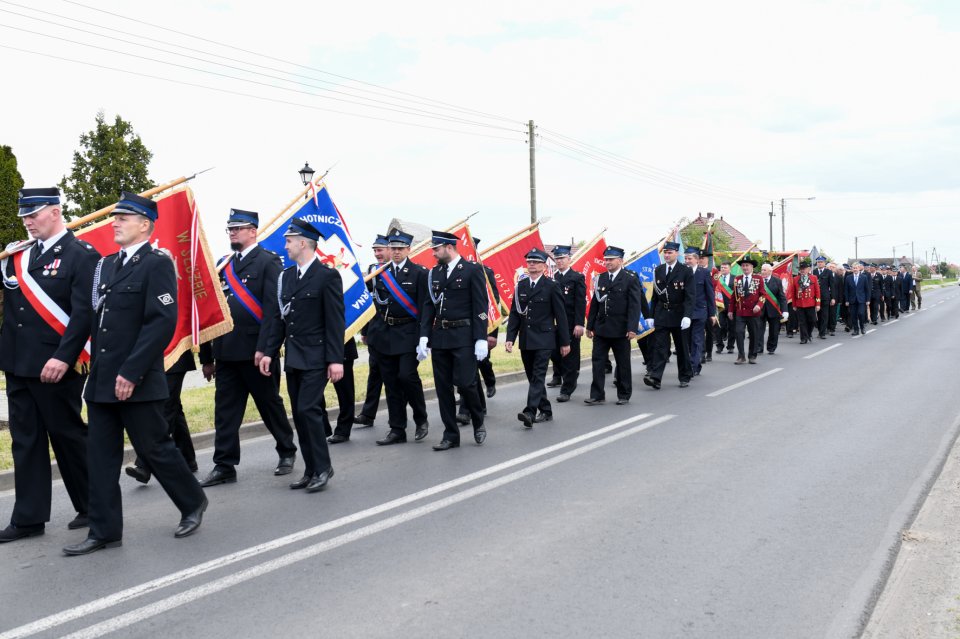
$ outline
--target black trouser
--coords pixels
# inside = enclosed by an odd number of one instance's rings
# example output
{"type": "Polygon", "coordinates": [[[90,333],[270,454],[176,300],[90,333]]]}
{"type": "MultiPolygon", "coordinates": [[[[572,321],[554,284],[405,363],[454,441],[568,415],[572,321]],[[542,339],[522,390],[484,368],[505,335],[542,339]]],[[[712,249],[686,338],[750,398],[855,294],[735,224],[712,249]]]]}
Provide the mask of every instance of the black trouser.
{"type": "Polygon", "coordinates": [[[521,357],[528,383],[527,403],[524,411],[532,416],[536,415],[538,410],[545,414],[552,414],[552,409],[546,393],[545,380],[551,353],[550,350],[520,350],[521,357]]]}
{"type": "Polygon", "coordinates": [[[768,316],[761,316],[761,348],[762,346],[763,333],[767,331],[766,342],[766,350],[770,353],[774,353],[778,345],[781,322],[779,317],[772,318],[768,316]]]}
{"type": "Polygon", "coordinates": [[[559,347],[555,348],[551,353],[551,359],[553,366],[553,380],[558,381],[561,383],[560,394],[572,395],[576,389],[579,376],[581,362],[580,347],[581,338],[577,337],[573,337],[571,332],[570,351],[566,357],[561,357],[559,347]]]}
{"type": "Polygon", "coordinates": [[[790,315],[787,324],[787,335],[790,336],[798,332],[800,319],[799,318],[800,313],[798,309],[789,304],[788,307],[790,315]]]}
{"type": "Polygon", "coordinates": [[[122,501],[118,478],[123,459],[123,433],[125,428],[135,452],[150,470],[183,516],[199,508],[204,499],[203,491],[170,437],[167,424],[163,417],[164,400],[134,402],[128,401],[112,403],[87,402],[89,419],[88,457],[90,481],[89,537],[109,541],[122,539],[123,530],[122,501]]]}
{"type": "Polygon", "coordinates": [[[372,349],[368,347],[369,365],[366,393],[363,405],[360,414],[373,420],[378,412],[379,404],[383,386],[383,380],[379,362],[376,357],[372,349]]]}
{"type": "Polygon", "coordinates": [[[441,419],[444,425],[443,439],[452,442],[459,442],[459,428],[456,418],[456,402],[454,386],[461,395],[461,400],[466,402],[474,429],[483,426],[484,419],[477,389],[478,383],[477,364],[473,344],[461,347],[449,349],[433,348],[431,352],[435,384],[441,419]]]}
{"type": "Polygon", "coordinates": [[[755,359],[761,347],[761,335],[762,325],[760,317],[750,317],[736,316],[736,341],[738,352],[738,358],[744,358],[746,332],[749,331],[749,340],[747,343],[747,357],[751,359],[755,359]]]}
{"type": "Polygon", "coordinates": [[[665,327],[657,326],[652,336],[647,339],[652,339],[652,361],[649,370],[650,376],[657,380],[661,380],[664,373],[666,364],[670,357],[670,339],[672,336],[674,345],[677,350],[677,358],[678,372],[680,381],[689,381],[692,377],[689,355],[683,333],[679,326],[671,327],[665,327]]]}
{"type": "Polygon", "coordinates": [[[895,319],[899,317],[899,306],[897,298],[891,297],[887,299],[887,313],[888,319],[895,319]]]}
{"type": "Polygon", "coordinates": [[[88,509],[87,427],[81,419],[81,397],[85,376],[69,369],[59,383],[42,383],[39,378],[17,376],[10,372],[5,373],[15,484],[15,501],[10,523],[23,527],[42,524],[50,520],[52,489],[52,480],[48,441],[53,450],[64,485],[77,513],[86,513],[88,509]]]}
{"type": "Polygon", "coordinates": [[[866,325],[866,303],[850,302],[848,309],[848,316],[851,327],[854,332],[866,332],[865,323],[866,325]]]}
{"type": "MultiPolygon", "coordinates": [[[[476,400],[482,413],[485,415],[487,410],[486,403],[485,379],[481,374],[481,362],[477,362],[477,375],[475,387],[475,392],[477,396],[476,400]]],[[[462,391],[458,391],[458,415],[468,416],[470,412],[468,407],[464,402],[462,391]]],[[[485,359],[489,359],[489,354],[485,359]]]]}
{"type": "MultiPolygon", "coordinates": [[[[732,350],[735,340],[735,325],[733,321],[729,319],[727,312],[718,310],[718,324],[712,327],[714,332],[714,338],[718,351],[721,351],[725,346],[727,350],[732,350]]],[[[711,328],[708,324],[708,330],[711,328]]]]}
{"type": "Polygon", "coordinates": [[[885,321],[887,318],[887,307],[889,302],[888,298],[885,297],[879,301],[879,316],[881,320],[885,321]]]}
{"type": "Polygon", "coordinates": [[[637,345],[642,355],[643,363],[648,370],[652,362],[652,339],[653,333],[649,333],[649,334],[637,340],[637,345]]]}
{"type": "Polygon", "coordinates": [[[714,324],[708,319],[704,329],[704,353],[707,357],[712,358],[714,343],[714,324]]]}
{"type": "Polygon", "coordinates": [[[482,360],[478,362],[478,370],[481,378],[484,384],[487,388],[495,387],[496,383],[496,377],[489,351],[488,355],[482,360]]]}
{"type": "Polygon", "coordinates": [[[828,329],[829,321],[829,316],[833,309],[827,300],[823,300],[819,311],[816,311],[817,315],[817,321],[818,335],[820,336],[825,337],[828,329]]]}
{"type": "Polygon", "coordinates": [[[607,363],[608,353],[612,350],[615,363],[614,373],[618,399],[630,399],[632,392],[632,374],[630,356],[631,343],[629,337],[603,337],[595,333],[593,338],[592,357],[592,381],[590,389],[590,398],[605,400],[605,370],[607,363]]]}
{"type": "Polygon", "coordinates": [[[835,303],[833,306],[830,306],[828,301],[827,312],[828,322],[827,327],[828,331],[832,333],[836,330],[838,318],[838,304],[835,303]]]}
{"type": "Polygon", "coordinates": [[[252,361],[235,362],[218,360],[216,364],[215,391],[215,448],[213,460],[217,466],[231,468],[239,464],[241,453],[239,431],[244,416],[248,397],[252,396],[258,411],[266,427],[275,438],[277,455],[284,457],[296,454],[297,448],[293,439],[293,432],[279,392],[279,358],[275,358],[271,365],[272,376],[263,376],[252,361]]]}
{"type": "Polygon", "coordinates": [[[704,342],[705,326],[709,319],[700,319],[694,318],[691,322],[691,327],[683,332],[690,361],[691,369],[694,373],[699,372],[702,368],[701,360],[704,354],[704,342]]]}
{"type": "Polygon", "coordinates": [[[304,474],[308,476],[317,475],[332,468],[325,431],[328,424],[324,393],[328,378],[326,369],[312,369],[308,370],[286,369],[287,386],[293,411],[294,422],[305,467],[304,474]]]}
{"type": "Polygon", "coordinates": [[[376,356],[387,391],[388,421],[391,430],[405,431],[407,424],[406,404],[410,404],[415,425],[420,426],[428,420],[422,383],[418,373],[418,364],[415,352],[390,355],[378,352],[376,356]]]}
{"type": "MultiPolygon", "coordinates": [[[[169,396],[163,406],[163,415],[168,427],[168,432],[172,438],[176,447],[182,454],[189,467],[196,466],[196,456],[187,421],[183,409],[181,398],[182,386],[186,371],[174,373],[166,373],[166,379],[169,396]]],[[[133,464],[149,471],[147,464],[138,456],[133,464]]]]}
{"type": "MultiPolygon", "coordinates": [[[[355,381],[353,368],[354,360],[350,359],[343,362],[343,376],[340,381],[333,383],[338,402],[338,412],[337,423],[335,433],[349,438],[354,424],[354,412],[356,399],[355,394],[355,381]]],[[[324,410],[325,417],[324,430],[328,436],[332,434],[329,420],[324,410]]]]}
{"type": "Polygon", "coordinates": [[[801,340],[808,340],[812,339],[813,332],[817,325],[816,311],[814,307],[796,308],[795,311],[798,316],[799,327],[801,340]]]}

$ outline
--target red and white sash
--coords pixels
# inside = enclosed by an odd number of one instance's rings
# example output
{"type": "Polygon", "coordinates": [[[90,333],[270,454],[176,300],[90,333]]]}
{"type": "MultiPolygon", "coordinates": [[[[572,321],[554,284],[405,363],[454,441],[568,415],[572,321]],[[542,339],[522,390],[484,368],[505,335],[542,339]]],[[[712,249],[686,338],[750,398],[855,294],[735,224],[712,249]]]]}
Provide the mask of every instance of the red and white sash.
{"type": "MultiPolygon", "coordinates": [[[[21,289],[31,306],[45,322],[61,336],[63,336],[70,318],[68,314],[51,299],[29,272],[28,266],[33,247],[32,246],[12,256],[15,272],[21,289]]],[[[79,356],[79,363],[88,364],[90,360],[91,343],[88,339],[79,356]]]]}

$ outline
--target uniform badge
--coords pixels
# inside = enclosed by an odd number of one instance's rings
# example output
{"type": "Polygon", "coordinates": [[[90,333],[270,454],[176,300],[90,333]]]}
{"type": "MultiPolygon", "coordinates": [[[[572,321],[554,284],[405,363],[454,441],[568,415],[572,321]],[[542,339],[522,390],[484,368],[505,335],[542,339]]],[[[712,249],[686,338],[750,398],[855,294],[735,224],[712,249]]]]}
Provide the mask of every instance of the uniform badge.
{"type": "Polygon", "coordinates": [[[53,251],[55,254],[59,254],[62,250],[62,246],[58,244],[58,245],[54,247],[53,251]]]}
{"type": "Polygon", "coordinates": [[[138,263],[140,259],[140,257],[139,255],[135,255],[131,258],[131,262],[134,263],[138,263]]]}
{"type": "Polygon", "coordinates": [[[482,313],[478,316],[480,320],[485,320],[487,319],[487,315],[486,313],[482,313]]]}
{"type": "Polygon", "coordinates": [[[172,295],[168,293],[164,293],[163,295],[158,296],[158,300],[164,305],[168,305],[173,304],[175,300],[172,295]]]}

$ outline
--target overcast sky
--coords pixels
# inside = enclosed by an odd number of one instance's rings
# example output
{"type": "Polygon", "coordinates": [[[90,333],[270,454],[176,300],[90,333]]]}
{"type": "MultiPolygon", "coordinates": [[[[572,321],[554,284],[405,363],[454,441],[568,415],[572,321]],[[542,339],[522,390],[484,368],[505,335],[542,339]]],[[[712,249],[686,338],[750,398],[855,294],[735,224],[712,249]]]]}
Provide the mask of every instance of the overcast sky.
{"type": "Polygon", "coordinates": [[[608,242],[632,250],[650,245],[679,220],[712,210],[768,249],[770,201],[776,200],[774,249],[782,249],[779,198],[808,198],[786,201],[787,248],[818,247],[835,257],[853,256],[854,236],[862,235],[860,257],[900,255],[923,257],[933,246],[950,261],[960,262],[960,84],[955,80],[960,51],[960,2],[890,0],[642,2],[483,2],[349,2],[327,3],[179,0],[149,3],[96,0],[100,12],[66,0],[0,0],[0,65],[4,75],[0,143],[12,146],[28,186],[49,186],[68,172],[80,133],[92,128],[97,110],[129,120],[154,154],[150,176],[158,182],[212,166],[217,168],[192,183],[208,234],[217,251],[225,249],[223,223],[230,207],[253,209],[270,218],[300,187],[297,171],[307,159],[319,172],[335,164],[327,184],[368,259],[370,241],[394,216],[441,228],[477,209],[471,229],[488,244],[529,221],[529,168],[525,121],[536,120],[538,208],[546,242],[589,238],[606,225],[608,242]],[[215,41],[200,40],[126,19],[131,18],[215,41]],[[381,110],[332,98],[396,109],[381,110]]]}

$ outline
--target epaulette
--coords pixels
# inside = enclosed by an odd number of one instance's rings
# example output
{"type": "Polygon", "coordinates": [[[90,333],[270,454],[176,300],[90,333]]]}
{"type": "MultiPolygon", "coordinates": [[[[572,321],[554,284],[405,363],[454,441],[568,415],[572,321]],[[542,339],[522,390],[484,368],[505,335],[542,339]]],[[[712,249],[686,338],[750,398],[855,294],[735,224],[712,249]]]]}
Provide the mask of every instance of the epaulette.
{"type": "Polygon", "coordinates": [[[86,242],[81,240],[82,241],[78,241],[78,244],[88,251],[95,251],[96,249],[90,244],[86,242]]]}
{"type": "Polygon", "coordinates": [[[271,255],[279,257],[279,254],[275,252],[268,249],[263,249],[265,252],[271,254],[271,255]]]}
{"type": "Polygon", "coordinates": [[[156,255],[162,256],[167,258],[173,261],[172,255],[167,249],[154,248],[151,252],[156,255]]]}

